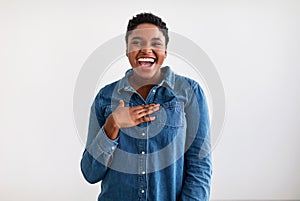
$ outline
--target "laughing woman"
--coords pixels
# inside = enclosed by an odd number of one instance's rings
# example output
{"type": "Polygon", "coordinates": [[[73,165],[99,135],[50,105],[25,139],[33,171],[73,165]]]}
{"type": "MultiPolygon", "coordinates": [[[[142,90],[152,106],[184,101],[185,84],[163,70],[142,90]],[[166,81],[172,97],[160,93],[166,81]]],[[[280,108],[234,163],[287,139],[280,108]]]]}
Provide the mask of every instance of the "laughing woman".
{"type": "Polygon", "coordinates": [[[87,143],[81,161],[81,170],[86,180],[90,183],[97,183],[101,181],[101,192],[98,201],[187,201],[205,201],[210,199],[211,161],[209,127],[209,115],[205,95],[199,84],[192,79],[175,74],[169,66],[161,67],[167,55],[167,46],[169,41],[168,30],[165,23],[158,17],[150,13],[141,13],[132,18],[128,23],[126,35],[126,54],[132,68],[128,70],[123,78],[102,88],[96,96],[91,109],[87,143]]]}

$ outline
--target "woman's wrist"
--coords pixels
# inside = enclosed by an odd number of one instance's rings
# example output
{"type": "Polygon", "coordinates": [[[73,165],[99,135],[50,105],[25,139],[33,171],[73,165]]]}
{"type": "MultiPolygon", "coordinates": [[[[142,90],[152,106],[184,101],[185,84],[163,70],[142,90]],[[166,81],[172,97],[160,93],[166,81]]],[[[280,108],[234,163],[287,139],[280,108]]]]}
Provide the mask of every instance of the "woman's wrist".
{"type": "Polygon", "coordinates": [[[104,125],[104,130],[108,138],[112,139],[110,140],[115,140],[118,136],[119,130],[120,128],[116,122],[112,114],[107,118],[107,119],[104,125]]]}

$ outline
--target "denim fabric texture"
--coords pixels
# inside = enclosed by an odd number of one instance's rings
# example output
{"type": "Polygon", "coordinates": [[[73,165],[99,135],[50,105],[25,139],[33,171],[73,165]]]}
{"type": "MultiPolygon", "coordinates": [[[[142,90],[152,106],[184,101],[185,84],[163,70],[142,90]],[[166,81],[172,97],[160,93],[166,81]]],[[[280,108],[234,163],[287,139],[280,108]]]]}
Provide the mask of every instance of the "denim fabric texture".
{"type": "Polygon", "coordinates": [[[81,169],[85,179],[90,183],[101,183],[101,191],[97,201],[208,201],[210,194],[210,184],[212,171],[209,129],[209,114],[206,100],[203,90],[197,82],[189,78],[175,74],[169,66],[161,68],[164,78],[160,84],[153,87],[145,101],[132,87],[127,78],[133,73],[132,69],[128,70],[123,78],[102,88],[95,98],[91,107],[87,143],[81,161],[81,169]],[[160,103],[160,110],[152,114],[157,118],[149,123],[143,123],[137,126],[120,130],[117,140],[111,140],[106,136],[103,126],[107,118],[117,106],[120,99],[124,100],[126,106],[131,106],[154,103],[160,103]]]}

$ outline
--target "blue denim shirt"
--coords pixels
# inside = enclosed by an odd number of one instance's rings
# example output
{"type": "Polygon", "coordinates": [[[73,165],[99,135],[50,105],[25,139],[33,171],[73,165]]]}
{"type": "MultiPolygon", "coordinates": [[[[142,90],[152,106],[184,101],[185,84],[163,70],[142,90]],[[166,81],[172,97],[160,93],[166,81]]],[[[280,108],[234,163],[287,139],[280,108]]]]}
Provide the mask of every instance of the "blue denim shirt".
{"type": "Polygon", "coordinates": [[[152,89],[145,100],[132,88],[127,78],[132,74],[132,70],[127,71],[125,77],[102,88],[96,97],[91,108],[87,143],[81,161],[81,170],[86,180],[90,183],[96,183],[101,181],[101,192],[97,201],[199,201],[210,200],[211,161],[209,127],[209,115],[205,95],[199,84],[191,79],[173,73],[169,67],[164,67],[160,69],[164,76],[163,81],[152,89]],[[156,119],[149,123],[143,123],[137,126],[120,130],[117,140],[111,140],[107,137],[103,128],[106,119],[118,104],[120,99],[124,100],[126,106],[131,106],[154,103],[160,103],[160,110],[154,113],[156,119]]]}

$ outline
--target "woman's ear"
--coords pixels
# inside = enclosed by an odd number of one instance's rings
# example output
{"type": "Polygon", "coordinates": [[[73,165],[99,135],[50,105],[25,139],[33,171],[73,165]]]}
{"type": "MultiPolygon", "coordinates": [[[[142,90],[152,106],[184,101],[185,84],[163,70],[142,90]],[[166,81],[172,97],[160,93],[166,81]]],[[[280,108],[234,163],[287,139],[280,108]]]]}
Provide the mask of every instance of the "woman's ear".
{"type": "Polygon", "coordinates": [[[164,58],[168,57],[167,56],[167,50],[165,50],[165,54],[164,58]]]}

